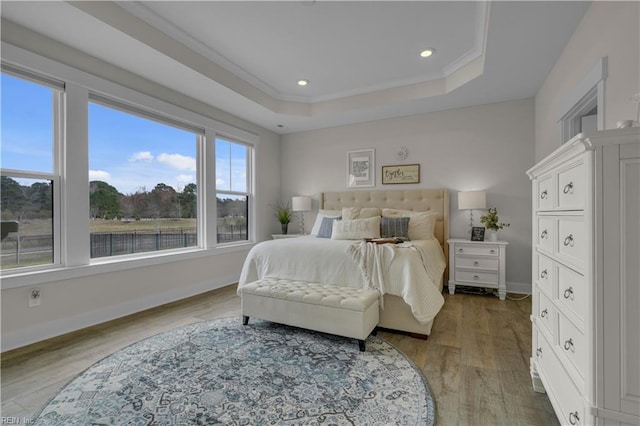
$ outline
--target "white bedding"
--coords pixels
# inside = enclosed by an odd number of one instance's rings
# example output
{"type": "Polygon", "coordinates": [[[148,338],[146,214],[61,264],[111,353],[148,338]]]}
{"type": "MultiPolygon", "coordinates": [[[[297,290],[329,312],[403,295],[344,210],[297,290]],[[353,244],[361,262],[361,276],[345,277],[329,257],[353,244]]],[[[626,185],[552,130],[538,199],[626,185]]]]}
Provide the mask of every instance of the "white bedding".
{"type": "Polygon", "coordinates": [[[375,248],[377,255],[363,252],[359,253],[361,241],[335,240],[306,236],[297,238],[270,240],[258,244],[251,249],[243,266],[239,282],[239,287],[255,280],[270,277],[298,280],[358,288],[373,287],[385,294],[400,296],[411,307],[413,315],[420,324],[426,324],[434,319],[444,303],[444,299],[439,290],[439,286],[446,263],[440,244],[437,239],[412,241],[397,245],[385,244],[375,248]],[[371,256],[377,256],[379,276],[372,277],[371,269],[367,275],[365,264],[373,264],[371,256]]]}

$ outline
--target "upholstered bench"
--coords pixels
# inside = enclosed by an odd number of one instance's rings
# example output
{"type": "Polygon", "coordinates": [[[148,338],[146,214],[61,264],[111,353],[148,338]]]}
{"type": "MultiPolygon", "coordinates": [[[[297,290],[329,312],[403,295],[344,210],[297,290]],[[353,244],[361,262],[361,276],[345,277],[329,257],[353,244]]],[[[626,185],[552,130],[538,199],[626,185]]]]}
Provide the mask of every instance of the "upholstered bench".
{"type": "Polygon", "coordinates": [[[275,322],[322,332],[358,339],[361,352],[365,350],[365,339],[374,331],[379,319],[378,291],[341,287],[301,281],[272,278],[265,278],[244,285],[240,289],[243,324],[247,324],[251,316],[275,322]]]}

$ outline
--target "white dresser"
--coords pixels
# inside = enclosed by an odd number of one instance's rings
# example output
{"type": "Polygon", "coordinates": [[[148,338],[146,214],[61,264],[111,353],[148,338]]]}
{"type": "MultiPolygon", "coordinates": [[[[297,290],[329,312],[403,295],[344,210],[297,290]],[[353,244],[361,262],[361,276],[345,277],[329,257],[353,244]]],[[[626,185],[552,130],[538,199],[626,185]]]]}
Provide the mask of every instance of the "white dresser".
{"type": "Polygon", "coordinates": [[[610,130],[576,136],[526,172],[533,182],[533,258],[532,279],[533,285],[531,374],[535,391],[547,393],[561,424],[582,425],[640,425],[640,128],[610,130]]]}

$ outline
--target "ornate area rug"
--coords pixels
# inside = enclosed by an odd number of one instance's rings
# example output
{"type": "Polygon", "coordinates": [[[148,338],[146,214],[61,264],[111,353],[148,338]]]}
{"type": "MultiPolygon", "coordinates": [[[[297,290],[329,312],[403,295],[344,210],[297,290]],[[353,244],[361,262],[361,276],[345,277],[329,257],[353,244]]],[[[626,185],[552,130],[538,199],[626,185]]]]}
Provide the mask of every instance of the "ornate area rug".
{"type": "Polygon", "coordinates": [[[425,378],[410,360],[384,340],[370,335],[366,352],[360,352],[356,340],[271,323],[254,319],[245,327],[239,317],[211,321],[184,326],[138,342],[98,362],[68,384],[35,415],[32,423],[40,425],[268,425],[284,424],[301,425],[328,424],[391,425],[433,425],[435,417],[435,405],[425,378]]]}

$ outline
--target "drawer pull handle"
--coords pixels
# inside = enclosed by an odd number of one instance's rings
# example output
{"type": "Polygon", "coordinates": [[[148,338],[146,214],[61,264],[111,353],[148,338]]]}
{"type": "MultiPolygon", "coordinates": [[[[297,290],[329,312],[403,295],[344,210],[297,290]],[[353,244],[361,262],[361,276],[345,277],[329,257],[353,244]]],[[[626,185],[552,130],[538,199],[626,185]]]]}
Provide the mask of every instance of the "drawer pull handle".
{"type": "Polygon", "coordinates": [[[577,411],[573,412],[572,411],[569,415],[569,420],[572,425],[575,425],[579,423],[580,419],[577,411]]]}
{"type": "Polygon", "coordinates": [[[473,279],[474,277],[474,280],[479,280],[479,276],[478,275],[474,275],[473,279]]]}
{"type": "Polygon", "coordinates": [[[546,279],[548,275],[548,273],[547,269],[546,269],[541,272],[540,277],[542,279],[546,279]]]}
{"type": "Polygon", "coordinates": [[[566,350],[570,350],[574,351],[574,344],[572,338],[570,338],[564,342],[564,349],[566,350]]]}
{"type": "Polygon", "coordinates": [[[564,244],[565,248],[567,246],[574,247],[574,238],[572,234],[569,234],[564,240],[564,244]]]}
{"type": "Polygon", "coordinates": [[[573,190],[574,186],[573,182],[570,182],[564,186],[563,191],[564,194],[569,194],[569,193],[573,194],[573,190]]]}
{"type": "Polygon", "coordinates": [[[480,265],[479,264],[479,262],[478,261],[474,261],[473,265],[476,266],[480,265]]]}
{"type": "Polygon", "coordinates": [[[541,240],[542,239],[546,239],[548,236],[548,231],[546,228],[545,231],[544,229],[540,235],[541,240]]]}
{"type": "Polygon", "coordinates": [[[548,198],[548,192],[546,189],[540,194],[540,198],[543,199],[543,200],[548,198]]]}
{"type": "Polygon", "coordinates": [[[495,254],[496,252],[496,250],[495,249],[491,249],[490,252],[491,254],[495,254]]]}
{"type": "Polygon", "coordinates": [[[574,288],[570,287],[566,289],[565,289],[564,293],[564,297],[565,299],[569,299],[574,300],[573,294],[574,295],[573,289],[574,288]]]}
{"type": "Polygon", "coordinates": [[[542,352],[543,352],[541,347],[540,347],[536,349],[536,356],[539,357],[541,356],[542,352]]]}
{"type": "Polygon", "coordinates": [[[545,308],[541,313],[541,318],[546,318],[544,317],[548,316],[548,310],[545,308]]]}
{"type": "Polygon", "coordinates": [[[462,253],[464,251],[461,247],[460,249],[459,247],[458,252],[462,253]]]}

